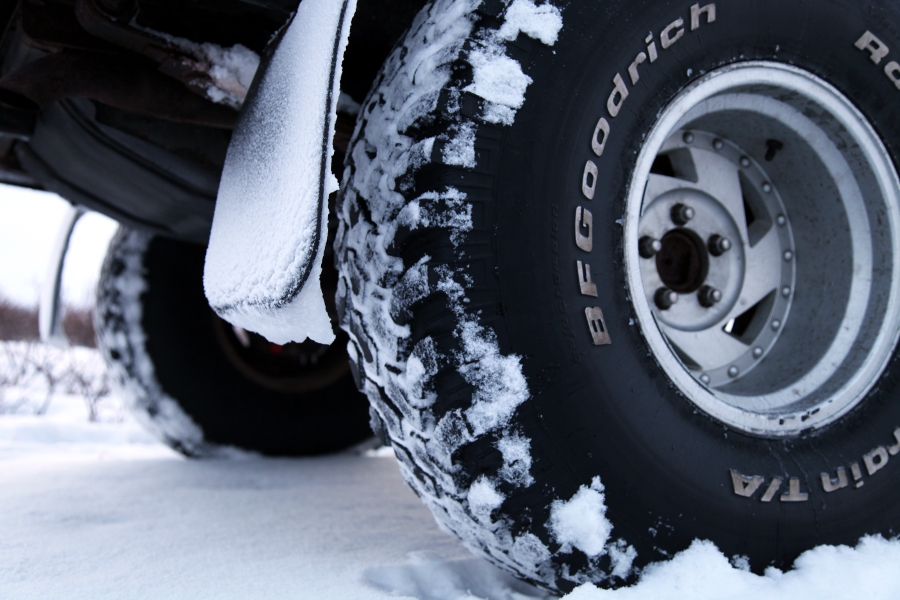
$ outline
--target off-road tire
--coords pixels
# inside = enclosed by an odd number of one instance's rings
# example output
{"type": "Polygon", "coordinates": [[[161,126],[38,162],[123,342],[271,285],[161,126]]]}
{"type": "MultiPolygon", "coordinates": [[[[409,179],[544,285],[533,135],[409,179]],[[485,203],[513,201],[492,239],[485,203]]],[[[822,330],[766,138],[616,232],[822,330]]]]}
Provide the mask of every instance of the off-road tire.
{"type": "MultiPolygon", "coordinates": [[[[900,461],[884,462],[900,448],[900,383],[895,350],[863,400],[825,426],[779,436],[736,430],[694,405],[665,372],[647,341],[647,323],[639,321],[625,277],[625,201],[641,145],[670,101],[710,72],[749,61],[804,73],[844,94],[874,128],[894,166],[900,149],[900,122],[893,113],[900,95],[900,70],[886,65],[900,55],[900,10],[886,1],[717,0],[713,2],[640,1],[570,2],[561,8],[562,26],[555,44],[534,31],[503,39],[504,26],[519,23],[505,12],[531,3],[437,1],[426,7],[386,63],[361,112],[347,160],[338,209],[341,222],[336,244],[341,322],[351,339],[350,354],[358,384],[371,401],[376,421],[395,449],[403,476],[433,512],[439,524],[497,564],[549,589],[568,591],[582,581],[614,586],[634,579],[640,567],[689,547],[693,539],[708,539],[758,572],[771,565],[786,569],[805,550],[822,543],[854,544],[865,533],[895,534],[900,528],[900,461]],[[496,44],[530,79],[523,106],[506,106],[506,122],[479,92],[474,75],[487,47],[496,44]],[[577,207],[589,207],[593,214],[593,250],[586,254],[573,235],[577,207]],[[870,30],[891,53],[876,65],[871,52],[856,44],[870,30]],[[630,93],[616,117],[606,111],[618,76],[630,93]],[[587,263],[597,296],[580,294],[578,260],[587,263]],[[836,484],[839,466],[851,483],[832,492],[822,489],[824,473],[836,484]],[[628,68],[644,52],[639,82],[630,82],[628,68]],[[584,521],[566,533],[565,507],[584,521]],[[613,126],[605,141],[595,128],[601,115],[613,126]],[[656,56],[649,61],[648,32],[653,32],[656,56]],[[669,25],[667,41],[676,40],[663,50],[660,35],[669,25]],[[587,160],[593,160],[598,171],[584,176],[587,160]],[[600,159],[590,141],[606,143],[600,159]]],[[[766,148],[753,148],[753,158],[765,166],[766,148]]]]}

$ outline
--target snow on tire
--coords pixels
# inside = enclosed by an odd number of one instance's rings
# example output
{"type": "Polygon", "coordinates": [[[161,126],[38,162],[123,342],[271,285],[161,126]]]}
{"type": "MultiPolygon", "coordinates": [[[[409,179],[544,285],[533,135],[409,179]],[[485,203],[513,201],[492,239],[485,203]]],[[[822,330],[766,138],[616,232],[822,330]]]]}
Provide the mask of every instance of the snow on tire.
{"type": "MultiPolygon", "coordinates": [[[[473,279],[459,259],[471,262],[490,243],[480,215],[475,215],[464,173],[476,166],[475,131],[480,123],[511,124],[531,80],[503,48],[524,34],[551,47],[562,24],[559,10],[548,4],[539,7],[526,0],[515,0],[499,22],[500,4],[493,15],[473,0],[444,0],[426,7],[417,17],[404,42],[393,51],[364,106],[348,158],[339,210],[340,224],[336,244],[340,274],[339,305],[344,329],[352,336],[349,352],[359,377],[358,383],[372,403],[374,426],[387,434],[398,456],[404,477],[431,509],[440,525],[494,562],[531,581],[553,586],[556,575],[549,548],[537,535],[494,514],[509,494],[533,486],[531,442],[516,426],[513,415],[530,394],[518,355],[502,353],[495,329],[484,323],[483,307],[472,300],[473,279]],[[499,455],[498,464],[488,472],[474,473],[457,459],[458,452],[476,448],[499,455]],[[467,116],[467,105],[476,100],[481,97],[478,119],[467,116]],[[456,176],[457,185],[445,183],[456,176]]],[[[627,571],[631,555],[623,547],[613,546],[619,571],[627,571]]],[[[602,486],[584,490],[585,502],[602,504],[602,486]]],[[[492,311],[493,298],[482,306],[492,311]]]]}
{"type": "Polygon", "coordinates": [[[900,188],[895,167],[900,127],[890,113],[899,87],[897,8],[879,0],[854,5],[828,0],[812,6],[799,0],[569,3],[562,10],[549,3],[437,0],[424,8],[386,62],[360,114],[342,182],[336,252],[340,276],[338,306],[357,383],[370,399],[374,424],[394,446],[405,479],[432,510],[439,524],[498,565],[549,589],[567,591],[585,580],[609,586],[633,580],[640,568],[706,538],[753,570],[788,567],[801,552],[820,543],[854,543],[866,533],[891,533],[900,527],[896,497],[900,470],[891,458],[900,452],[900,382],[891,374],[900,322],[900,188]]]}

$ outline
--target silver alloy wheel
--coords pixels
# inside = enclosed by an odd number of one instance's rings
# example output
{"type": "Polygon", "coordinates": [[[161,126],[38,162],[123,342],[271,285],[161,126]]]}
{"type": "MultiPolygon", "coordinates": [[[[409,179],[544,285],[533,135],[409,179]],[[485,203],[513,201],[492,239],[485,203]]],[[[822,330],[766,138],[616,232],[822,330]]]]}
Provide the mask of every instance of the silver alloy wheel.
{"type": "Polygon", "coordinates": [[[625,248],[627,280],[639,323],[657,361],[680,390],[699,408],[734,429],[769,437],[785,436],[830,424],[853,408],[876,382],[894,351],[900,327],[900,180],[883,145],[862,114],[835,88],[808,72],[779,63],[744,62],[710,72],[681,93],[659,117],[638,158],[626,201],[625,248]]]}

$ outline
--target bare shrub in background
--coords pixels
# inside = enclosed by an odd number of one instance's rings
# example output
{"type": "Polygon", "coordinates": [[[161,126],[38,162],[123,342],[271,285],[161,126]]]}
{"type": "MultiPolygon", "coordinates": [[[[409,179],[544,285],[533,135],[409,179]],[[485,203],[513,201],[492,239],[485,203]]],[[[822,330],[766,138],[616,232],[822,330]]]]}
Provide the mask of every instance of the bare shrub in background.
{"type": "Polygon", "coordinates": [[[33,341],[0,341],[0,414],[28,414],[41,415],[47,412],[54,397],[63,394],[79,396],[85,402],[89,421],[117,421],[123,418],[116,403],[110,401],[110,386],[107,370],[98,351],[81,347],[57,348],[33,341]]]}
{"type": "Polygon", "coordinates": [[[110,392],[109,381],[105,366],[97,350],[92,309],[64,308],[62,327],[73,347],[62,349],[44,345],[39,341],[38,314],[36,309],[18,306],[6,299],[0,298],[0,414],[46,414],[54,397],[60,394],[69,394],[81,397],[86,404],[89,421],[121,420],[121,415],[109,400],[110,392]]]}

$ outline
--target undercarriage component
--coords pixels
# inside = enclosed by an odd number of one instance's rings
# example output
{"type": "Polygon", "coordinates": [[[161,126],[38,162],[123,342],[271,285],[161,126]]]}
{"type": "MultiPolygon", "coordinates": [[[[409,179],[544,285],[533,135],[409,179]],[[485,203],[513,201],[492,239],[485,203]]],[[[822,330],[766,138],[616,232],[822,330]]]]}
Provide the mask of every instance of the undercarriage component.
{"type": "Polygon", "coordinates": [[[64,98],[87,98],[126,111],[171,121],[228,129],[232,129],[237,119],[237,112],[225,106],[215,104],[191,92],[181,83],[151,68],[145,63],[102,54],[71,50],[67,50],[48,55],[26,64],[0,79],[0,102],[24,112],[37,112],[64,98]]]}
{"type": "Polygon", "coordinates": [[[29,143],[15,145],[15,154],[24,168],[48,190],[55,192],[73,203],[104,214],[136,228],[202,244],[208,240],[220,170],[230,132],[226,130],[160,121],[145,124],[130,113],[109,108],[85,99],[68,99],[53,104],[39,114],[34,134],[29,143]]]}

